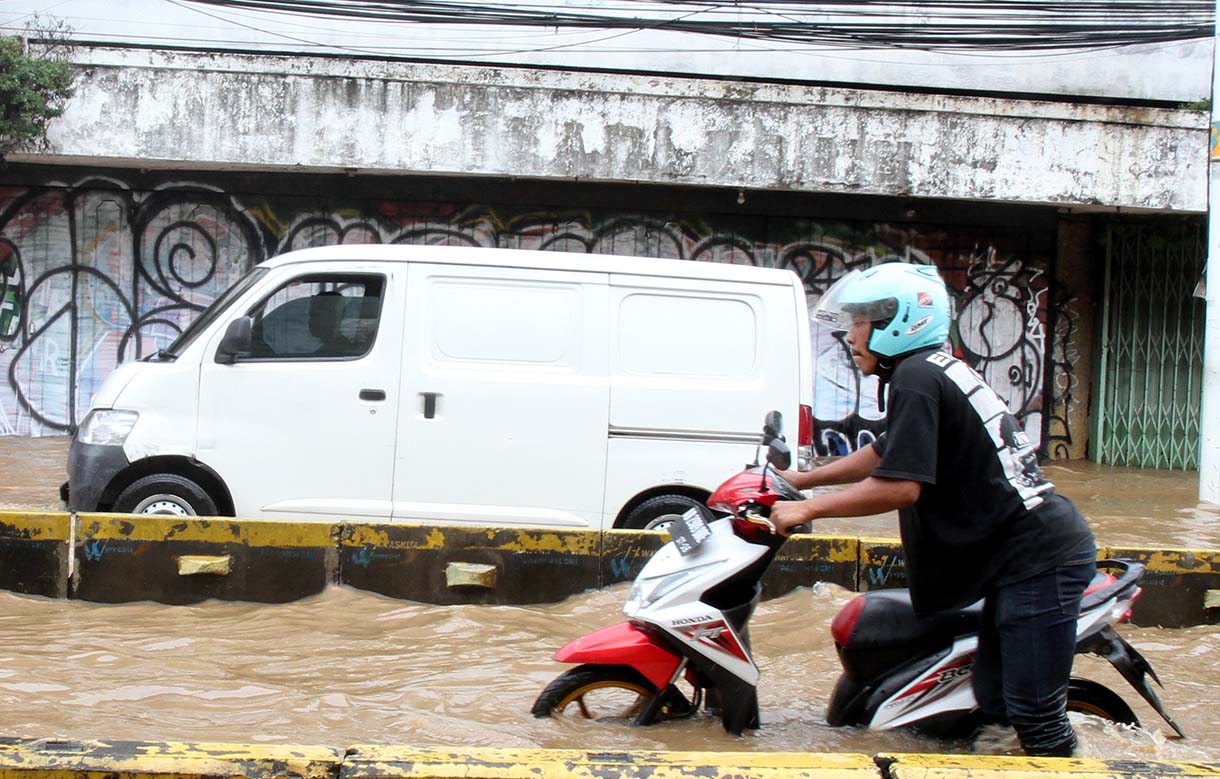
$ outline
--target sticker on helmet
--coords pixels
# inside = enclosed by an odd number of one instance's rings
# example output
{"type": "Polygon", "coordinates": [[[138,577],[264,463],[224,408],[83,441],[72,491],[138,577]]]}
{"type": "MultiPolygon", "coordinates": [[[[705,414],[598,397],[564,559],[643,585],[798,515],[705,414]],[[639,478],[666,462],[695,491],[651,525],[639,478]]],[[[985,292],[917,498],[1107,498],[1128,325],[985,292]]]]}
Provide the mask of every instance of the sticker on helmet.
{"type": "Polygon", "coordinates": [[[927,326],[932,320],[932,316],[928,315],[913,323],[906,331],[906,335],[913,335],[919,332],[927,326]]]}
{"type": "Polygon", "coordinates": [[[934,304],[933,299],[931,294],[926,292],[918,292],[917,298],[919,307],[932,307],[934,304]]]}

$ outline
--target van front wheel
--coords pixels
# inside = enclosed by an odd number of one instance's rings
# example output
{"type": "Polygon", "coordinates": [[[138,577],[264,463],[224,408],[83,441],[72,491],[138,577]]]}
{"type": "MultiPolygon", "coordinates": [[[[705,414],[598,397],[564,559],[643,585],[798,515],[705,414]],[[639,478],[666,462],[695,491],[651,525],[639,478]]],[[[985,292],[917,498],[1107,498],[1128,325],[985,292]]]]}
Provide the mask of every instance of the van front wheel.
{"type": "Polygon", "coordinates": [[[662,495],[645,500],[629,512],[623,523],[622,527],[629,529],[662,530],[692,507],[700,507],[704,504],[685,495],[662,495]]]}
{"type": "Polygon", "coordinates": [[[154,474],[137,480],[121,492],[115,502],[113,510],[120,513],[179,516],[215,516],[219,513],[214,501],[203,487],[187,477],[174,474],[154,474]]]}

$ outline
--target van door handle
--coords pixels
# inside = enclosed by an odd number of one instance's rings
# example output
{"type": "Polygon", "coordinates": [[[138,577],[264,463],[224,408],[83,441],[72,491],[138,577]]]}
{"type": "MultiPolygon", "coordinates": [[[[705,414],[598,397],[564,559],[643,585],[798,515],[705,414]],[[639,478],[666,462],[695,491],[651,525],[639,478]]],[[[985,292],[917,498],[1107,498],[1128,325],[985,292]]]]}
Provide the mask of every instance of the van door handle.
{"type": "Polygon", "coordinates": [[[367,401],[383,401],[387,398],[386,391],[378,389],[369,389],[361,389],[359,393],[359,399],[367,401]]]}
{"type": "Polygon", "coordinates": [[[426,393],[420,393],[424,400],[424,415],[425,419],[433,419],[435,416],[438,393],[424,392],[426,393]]]}

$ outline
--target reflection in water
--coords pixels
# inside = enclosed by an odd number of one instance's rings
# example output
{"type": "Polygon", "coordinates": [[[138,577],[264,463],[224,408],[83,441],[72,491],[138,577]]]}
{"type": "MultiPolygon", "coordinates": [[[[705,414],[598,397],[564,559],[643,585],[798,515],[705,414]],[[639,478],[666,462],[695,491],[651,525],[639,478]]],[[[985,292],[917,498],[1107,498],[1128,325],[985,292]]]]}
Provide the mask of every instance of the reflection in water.
{"type": "MultiPolygon", "coordinates": [[[[104,605],[0,594],[0,735],[23,737],[305,743],[342,747],[357,743],[559,748],[877,752],[969,751],[970,744],[946,744],[903,732],[872,733],[826,727],[823,712],[839,668],[827,626],[852,593],[821,584],[760,605],[751,632],[763,676],[760,689],[763,728],[740,738],[729,737],[710,716],[641,729],[590,722],[535,720],[528,713],[536,694],[565,667],[550,660],[551,653],[572,638],[618,620],[626,586],[576,596],[559,604],[539,607],[427,606],[336,587],[312,598],[281,605],[210,602],[187,607],[145,603],[104,605]]],[[[1164,701],[1191,738],[1180,742],[1165,739],[1158,718],[1103,660],[1079,659],[1076,672],[1108,685],[1131,703],[1149,731],[1132,731],[1083,719],[1078,722],[1082,756],[1196,761],[1220,759],[1220,709],[1213,700],[1220,683],[1220,627],[1173,630],[1125,627],[1123,633],[1146,655],[1165,681],[1164,701]]],[[[1213,508],[1196,506],[1194,474],[1073,464],[1047,467],[1047,475],[1086,513],[1103,544],[1220,547],[1220,527],[1213,508]]],[[[0,439],[0,507],[58,511],[57,487],[63,479],[66,439],[0,439]]],[[[826,521],[818,530],[893,536],[892,517],[826,521]]],[[[1012,748],[1011,738],[985,744],[988,753],[1012,748]]]]}

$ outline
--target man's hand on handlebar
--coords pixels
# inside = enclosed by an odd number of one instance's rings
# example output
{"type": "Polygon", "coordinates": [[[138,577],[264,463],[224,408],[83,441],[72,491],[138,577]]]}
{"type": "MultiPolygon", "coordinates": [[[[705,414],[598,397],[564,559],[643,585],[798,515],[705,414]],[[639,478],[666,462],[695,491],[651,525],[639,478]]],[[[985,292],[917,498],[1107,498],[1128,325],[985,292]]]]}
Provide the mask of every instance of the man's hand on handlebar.
{"type": "Polygon", "coordinates": [[[787,536],[797,527],[807,523],[814,519],[813,507],[810,501],[778,501],[772,506],[770,518],[771,523],[779,534],[787,536]]]}

